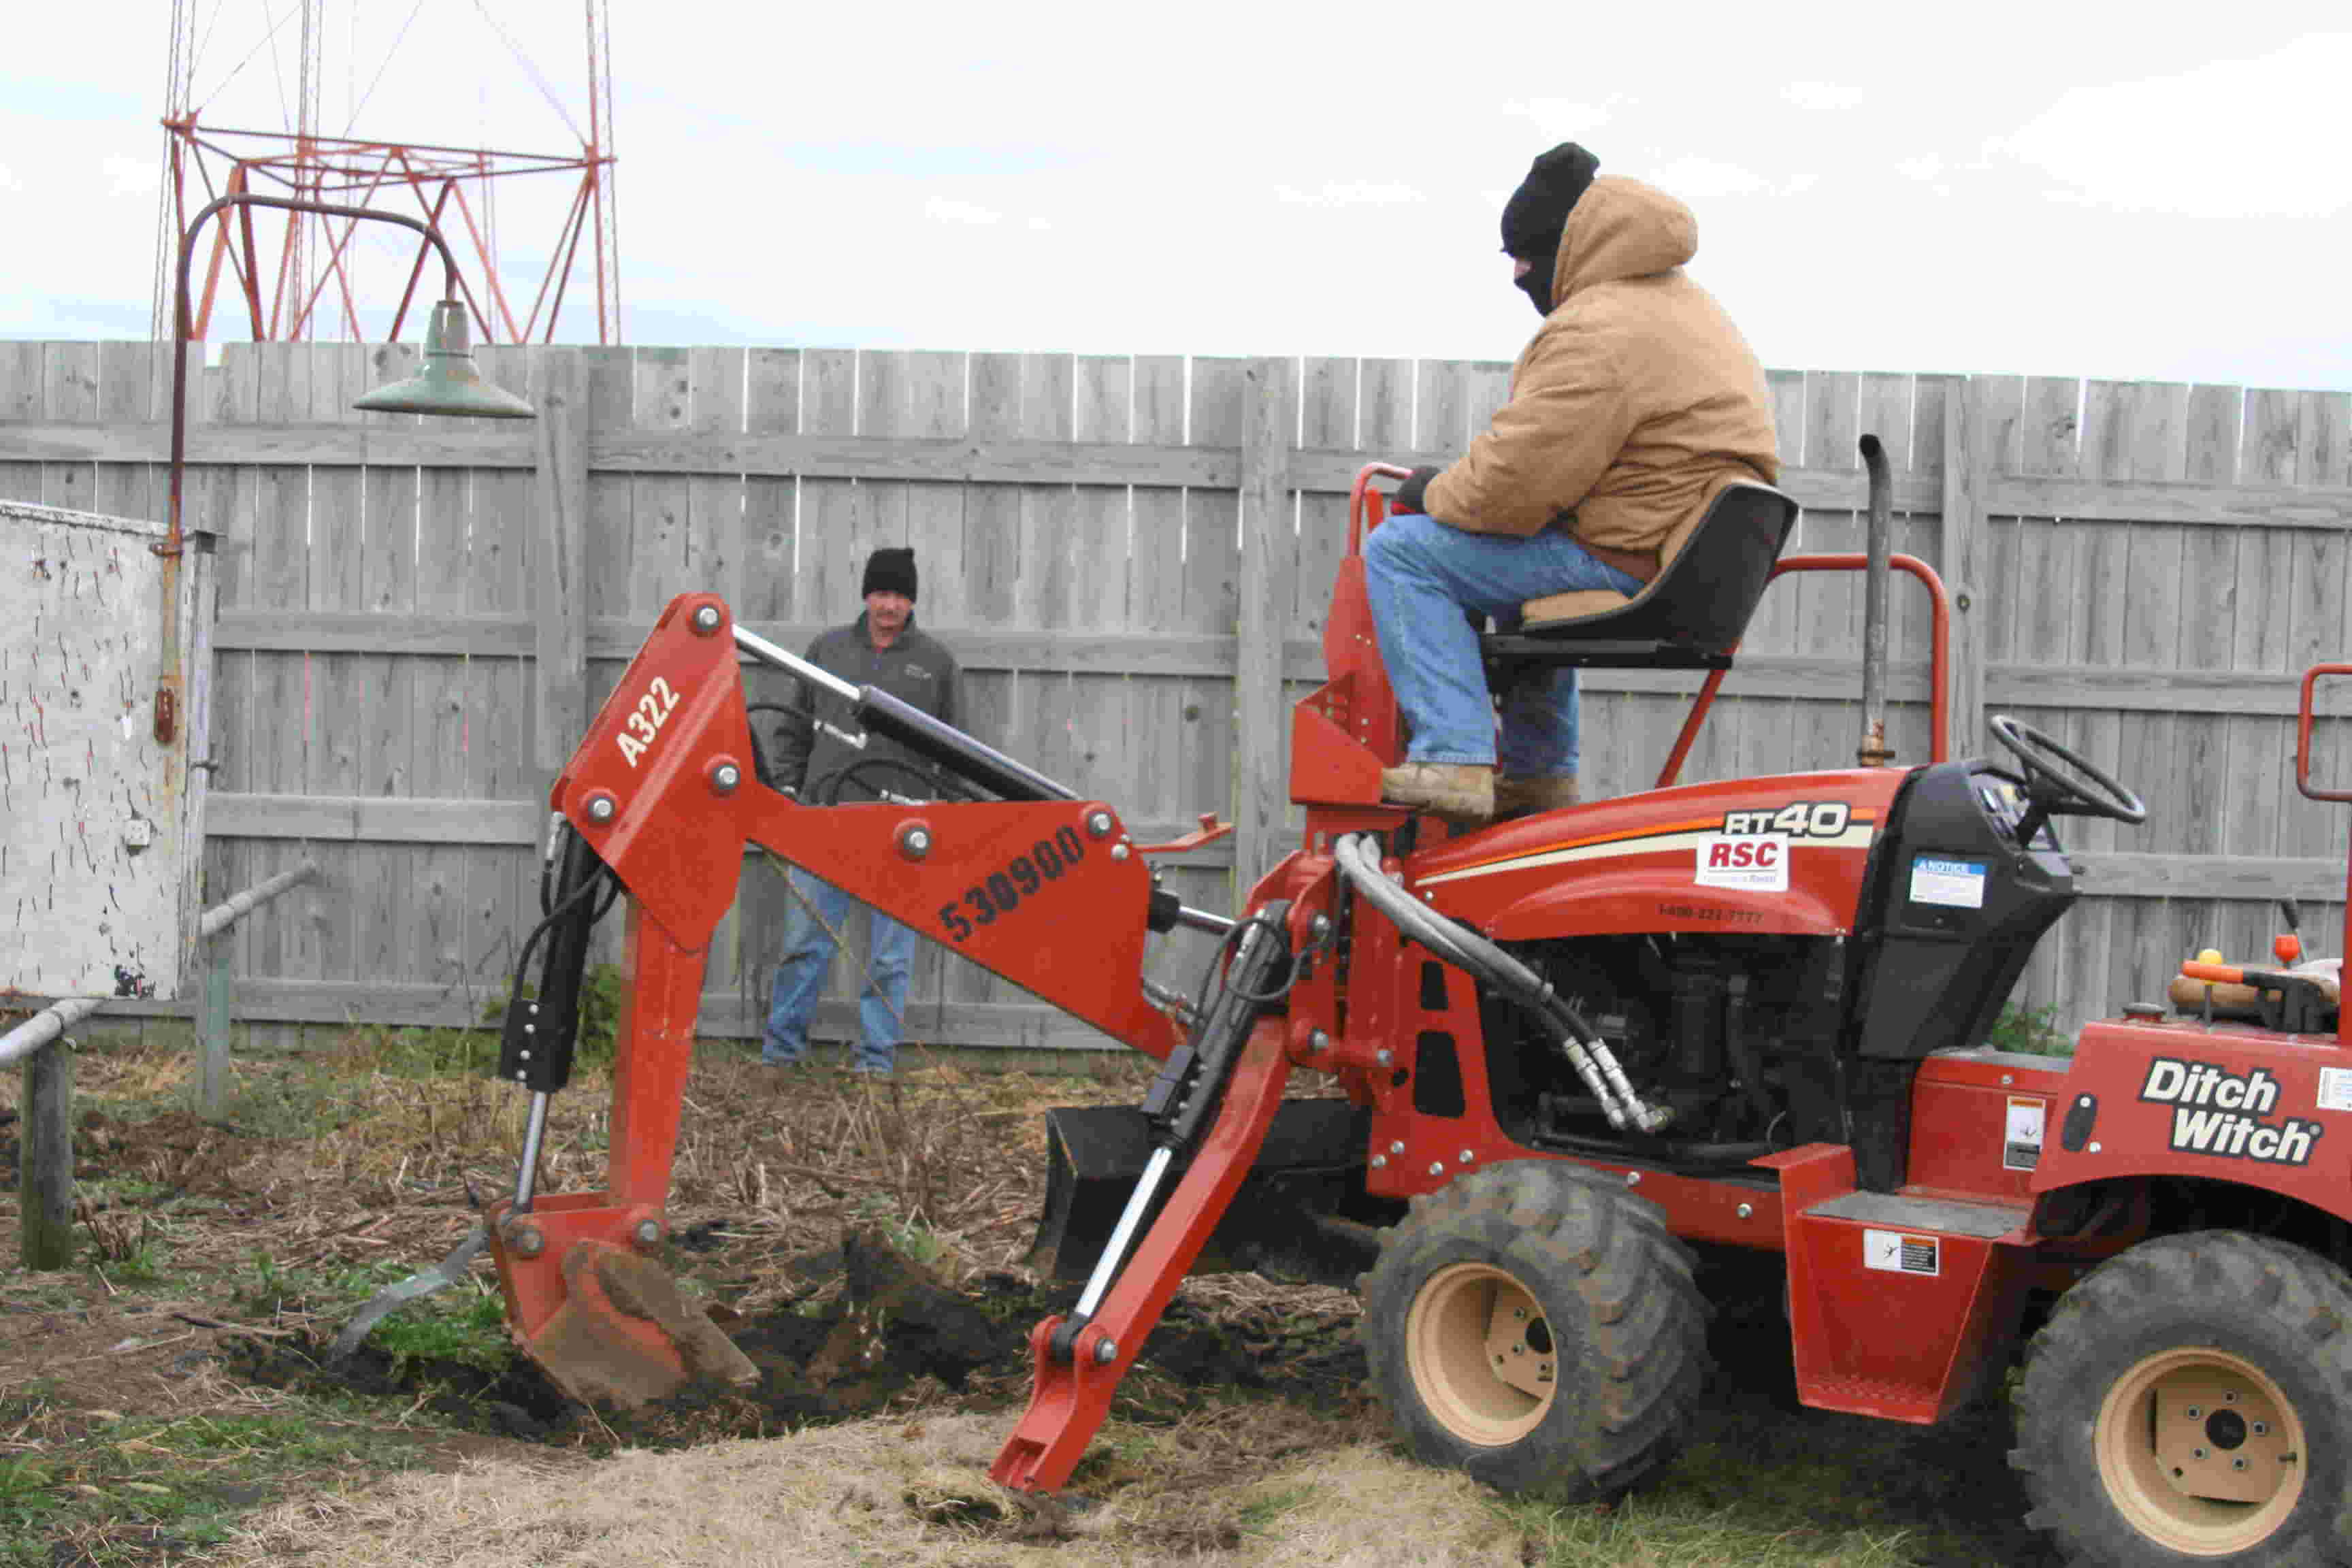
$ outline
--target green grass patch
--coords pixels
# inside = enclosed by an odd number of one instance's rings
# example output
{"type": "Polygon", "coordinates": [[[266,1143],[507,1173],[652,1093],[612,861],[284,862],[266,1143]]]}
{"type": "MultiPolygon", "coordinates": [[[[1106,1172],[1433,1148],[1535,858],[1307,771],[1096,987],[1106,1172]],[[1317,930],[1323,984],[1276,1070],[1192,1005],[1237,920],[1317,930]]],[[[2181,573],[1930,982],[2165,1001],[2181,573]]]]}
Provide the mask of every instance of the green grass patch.
{"type": "Polygon", "coordinates": [[[1272,1536],[1283,1517],[1307,1503],[1314,1495],[1314,1489],[1308,1485],[1281,1489],[1250,1501],[1240,1510],[1234,1521],[1236,1529],[1245,1535],[1272,1536]]]}
{"type": "Polygon", "coordinates": [[[1918,1562],[1906,1531],[1887,1524],[1872,1525],[1837,1521],[1835,1508],[1815,1510],[1812,1520],[1777,1521],[1750,1505],[1712,1506],[1670,1487],[1634,1494],[1609,1507],[1560,1508],[1524,1498],[1497,1504],[1548,1568],[1714,1568],[1731,1563],[1755,1568],[1913,1568],[1918,1562]]]}
{"type": "Polygon", "coordinates": [[[0,1564],[7,1568],[50,1568],[58,1563],[129,1565],[174,1560],[223,1540],[236,1518],[293,1483],[362,1468],[373,1472],[403,1468],[415,1458],[414,1445],[300,1405],[254,1414],[201,1414],[173,1418],[123,1417],[61,1408],[47,1394],[21,1393],[0,1402],[0,1426],[38,1436],[38,1451],[0,1458],[0,1564]]]}
{"type": "Polygon", "coordinates": [[[391,1355],[396,1375],[417,1364],[456,1363],[494,1373],[507,1366],[517,1353],[506,1329],[503,1301],[499,1293],[477,1283],[466,1288],[448,1289],[412,1302],[377,1323],[366,1342],[391,1355]]]}
{"type": "MultiPolygon", "coordinates": [[[[509,1364],[517,1353],[506,1329],[502,1297],[486,1279],[473,1279],[405,1303],[374,1325],[364,1343],[390,1356],[394,1377],[405,1378],[415,1367],[456,1364],[496,1374],[509,1364]]],[[[263,1321],[286,1312],[313,1314],[332,1321],[347,1319],[381,1289],[415,1273],[415,1260],[379,1259],[363,1266],[324,1269],[282,1268],[268,1253],[257,1253],[228,1283],[233,1303],[239,1310],[263,1321]]]]}

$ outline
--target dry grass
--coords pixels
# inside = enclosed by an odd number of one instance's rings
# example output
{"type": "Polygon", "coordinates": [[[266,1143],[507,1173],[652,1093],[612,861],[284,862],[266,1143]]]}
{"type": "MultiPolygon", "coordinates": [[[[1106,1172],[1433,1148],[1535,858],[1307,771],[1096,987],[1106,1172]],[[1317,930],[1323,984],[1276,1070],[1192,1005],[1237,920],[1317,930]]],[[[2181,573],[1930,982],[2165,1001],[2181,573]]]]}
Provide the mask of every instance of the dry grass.
{"type": "Polygon", "coordinates": [[[762,1443],[730,1443],[676,1454],[625,1453],[593,1469],[553,1473],[511,1465],[481,1465],[452,1477],[404,1477],[362,1494],[307,1500],[256,1520],[224,1562],[341,1568],[381,1563],[391,1541],[414,1568],[551,1568],[624,1562],[766,1568],[882,1563],[912,1567],[1010,1568],[1049,1563],[1074,1568],[1177,1561],[1269,1568],[1496,1568],[1523,1562],[1524,1537],[1466,1478],[1423,1470],[1376,1448],[1317,1443],[1264,1411],[1193,1427],[1144,1428],[1113,1424],[1100,1439],[1118,1474],[1107,1500],[1079,1495],[1073,1508],[1034,1504],[989,1484],[983,1470],[1003,1434],[1001,1419],[982,1415],[859,1422],[762,1443]]]}
{"type": "MultiPolygon", "coordinates": [[[[509,1086],[445,1068],[459,1050],[445,1038],[358,1029],[320,1050],[238,1058],[230,1116],[217,1127],[194,1118],[188,1053],[134,1044],[93,1047],[76,1060],[77,1145],[86,1241],[101,1267],[161,1245],[179,1268],[236,1271],[265,1253],[277,1272],[352,1269],[394,1258],[422,1267],[465,1236],[478,1205],[511,1189],[528,1101],[509,1086]]],[[[1045,1107],[1136,1100],[1150,1065],[1139,1057],[1097,1059],[1090,1073],[991,1072],[916,1047],[903,1055],[899,1078],[880,1084],[826,1068],[772,1069],[738,1045],[705,1044],[687,1088],[672,1193],[673,1228],[723,1254],[736,1309],[751,1314],[828,1285],[800,1266],[832,1250],[850,1226],[880,1227],[951,1281],[1013,1265],[1027,1247],[1043,1195],[1045,1107]]],[[[607,1070],[584,1064],[551,1106],[538,1184],[543,1194],[602,1186],[609,1142],[611,1083],[607,1070]]],[[[0,1074],[0,1152],[12,1155],[16,1074],[0,1074]]],[[[0,1192],[0,1221],[13,1219],[15,1194],[0,1192]]],[[[302,1326],[299,1302],[275,1326],[302,1326]]]]}

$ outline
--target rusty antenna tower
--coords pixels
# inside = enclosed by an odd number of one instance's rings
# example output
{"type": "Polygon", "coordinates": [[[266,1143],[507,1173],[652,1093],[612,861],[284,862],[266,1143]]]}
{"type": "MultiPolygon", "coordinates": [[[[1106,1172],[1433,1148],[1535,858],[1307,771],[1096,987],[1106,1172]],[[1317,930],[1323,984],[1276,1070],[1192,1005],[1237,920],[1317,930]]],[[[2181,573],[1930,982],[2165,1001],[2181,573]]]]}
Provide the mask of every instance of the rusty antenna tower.
{"type": "MultiPolygon", "coordinates": [[[[352,93],[339,132],[327,132],[321,112],[327,26],[320,0],[257,6],[243,24],[227,18],[236,0],[174,0],[165,113],[166,154],[153,298],[157,340],[174,336],[173,277],[182,234],[199,210],[219,196],[252,192],[408,213],[437,226],[460,257],[462,294],[479,342],[552,342],[562,321],[568,341],[585,342],[590,310],[597,344],[622,342],[607,0],[585,0],[585,128],[499,20],[517,9],[473,0],[480,25],[578,140],[577,153],[526,153],[454,146],[455,136],[425,142],[360,137],[356,126],[428,4],[419,0],[373,67],[358,62],[357,17],[391,12],[353,3],[343,51],[352,93]],[[511,289],[501,261],[499,190],[509,187],[509,216],[526,185],[536,237],[511,247],[539,277],[527,300],[511,289]],[[226,120],[268,121],[274,101],[285,130],[231,129],[226,120]]],[[[215,226],[197,267],[190,337],[206,339],[217,307],[253,341],[389,341],[401,335],[426,272],[425,247],[392,256],[354,219],[247,208],[215,226]],[[362,325],[361,301],[396,300],[388,328],[373,340],[362,325]],[[375,288],[354,281],[362,271],[380,275],[375,288]]],[[[442,5],[436,23],[465,7],[442,5]]],[[[453,51],[436,47],[436,64],[453,51]]]]}

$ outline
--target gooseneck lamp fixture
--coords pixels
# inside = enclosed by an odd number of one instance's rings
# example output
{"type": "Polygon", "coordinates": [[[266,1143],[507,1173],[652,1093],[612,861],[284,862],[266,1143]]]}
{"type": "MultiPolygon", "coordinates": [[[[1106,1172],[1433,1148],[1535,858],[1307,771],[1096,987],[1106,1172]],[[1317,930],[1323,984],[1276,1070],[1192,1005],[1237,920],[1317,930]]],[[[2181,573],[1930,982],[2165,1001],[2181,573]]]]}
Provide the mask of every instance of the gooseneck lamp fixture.
{"type": "Polygon", "coordinates": [[[163,558],[163,669],[155,700],[152,732],[159,744],[170,745],[176,732],[180,700],[178,584],[183,542],[183,500],[185,463],[188,357],[192,319],[190,277],[196,237],[205,225],[226,208],[257,206],[395,224],[416,231],[439,253],[445,268],[445,295],[431,312],[421,369],[418,374],[358,398],[352,406],[371,411],[493,418],[532,418],[531,405],[482,379],[474,364],[466,308],[460,297],[457,262],[438,230],[425,221],[389,211],[251,193],[235,193],[214,201],[200,210],[181,236],[177,268],[167,538],[153,550],[163,558]]]}

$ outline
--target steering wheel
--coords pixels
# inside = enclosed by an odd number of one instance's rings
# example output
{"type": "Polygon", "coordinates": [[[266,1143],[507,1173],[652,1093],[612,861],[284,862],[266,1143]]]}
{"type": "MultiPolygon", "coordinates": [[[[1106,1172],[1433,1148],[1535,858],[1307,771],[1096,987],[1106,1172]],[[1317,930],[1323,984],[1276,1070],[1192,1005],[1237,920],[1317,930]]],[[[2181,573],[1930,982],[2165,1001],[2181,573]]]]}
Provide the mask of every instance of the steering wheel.
{"type": "Polygon", "coordinates": [[[2047,819],[2060,815],[2106,818],[2131,826],[2146,821],[2147,808],[2137,794],[2049,734],[2002,713],[1990,716],[1987,722],[1997,739],[2016,755],[2024,772],[2029,808],[2020,824],[2017,842],[2027,846],[2047,819]]]}

